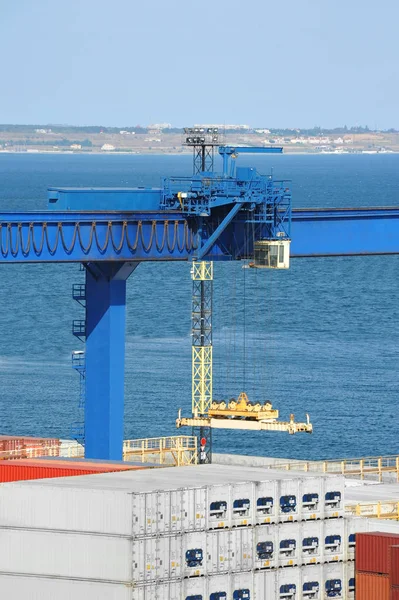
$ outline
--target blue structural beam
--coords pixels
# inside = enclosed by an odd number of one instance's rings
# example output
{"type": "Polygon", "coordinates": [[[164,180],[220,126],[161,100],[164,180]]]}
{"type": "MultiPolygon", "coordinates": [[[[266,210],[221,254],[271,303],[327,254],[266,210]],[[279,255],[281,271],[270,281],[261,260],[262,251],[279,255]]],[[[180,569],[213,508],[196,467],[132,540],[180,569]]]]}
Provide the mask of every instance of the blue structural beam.
{"type": "Polygon", "coordinates": [[[125,324],[126,302],[126,280],[139,263],[89,263],[86,267],[86,388],[85,411],[85,456],[89,458],[122,460],[124,409],[125,324]]]}
{"type": "Polygon", "coordinates": [[[371,207],[369,208],[337,208],[317,209],[296,209],[292,210],[291,234],[292,238],[291,247],[291,256],[296,257],[339,256],[385,254],[399,254],[399,207],[371,207]]]}
{"type": "Polygon", "coordinates": [[[14,213],[0,213],[0,262],[65,262],[155,260],[187,260],[195,248],[194,231],[185,218],[176,211],[172,213],[162,212],[76,212],[69,211],[63,212],[48,211],[41,213],[36,212],[14,213]]]}
{"type": "MultiPolygon", "coordinates": [[[[41,213],[0,213],[0,263],[35,262],[89,262],[167,260],[191,260],[206,243],[206,254],[202,257],[215,260],[228,260],[245,257],[244,249],[252,251],[244,236],[259,227],[257,238],[262,239],[261,224],[245,224],[238,213],[233,221],[229,223],[210,249],[208,241],[217,229],[227,213],[219,213],[203,219],[203,228],[198,228],[198,220],[175,211],[171,212],[102,212],[49,211],[41,213]]],[[[399,207],[379,207],[373,208],[323,209],[296,209],[292,210],[291,256],[328,256],[366,254],[399,254],[399,207]]]]}

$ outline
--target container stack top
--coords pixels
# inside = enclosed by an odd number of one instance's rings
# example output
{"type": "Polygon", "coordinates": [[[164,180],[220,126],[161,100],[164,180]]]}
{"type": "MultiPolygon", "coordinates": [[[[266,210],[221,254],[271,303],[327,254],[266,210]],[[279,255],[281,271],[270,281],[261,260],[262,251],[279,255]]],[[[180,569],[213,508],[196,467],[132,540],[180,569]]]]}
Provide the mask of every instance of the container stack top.
{"type": "Polygon", "coordinates": [[[245,482],[270,481],[301,479],[306,480],[310,479],[334,481],[342,483],[343,477],[339,475],[310,474],[299,472],[284,472],[277,470],[219,465],[199,465],[197,466],[174,467],[162,469],[137,470],[133,472],[131,470],[112,473],[103,473],[95,475],[84,475],[77,477],[59,478],[48,480],[38,480],[28,484],[33,485],[43,485],[73,488],[112,490],[124,492],[137,493],[176,489],[232,484],[245,482]]]}

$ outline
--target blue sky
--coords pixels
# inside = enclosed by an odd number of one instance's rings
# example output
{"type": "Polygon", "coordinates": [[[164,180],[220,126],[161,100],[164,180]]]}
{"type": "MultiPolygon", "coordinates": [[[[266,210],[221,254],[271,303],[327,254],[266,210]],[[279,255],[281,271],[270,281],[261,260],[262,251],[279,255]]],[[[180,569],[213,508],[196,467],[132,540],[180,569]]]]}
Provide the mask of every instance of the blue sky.
{"type": "Polygon", "coordinates": [[[367,125],[372,128],[399,128],[399,49],[398,40],[399,0],[201,0],[0,0],[0,123],[36,123],[95,124],[123,126],[167,121],[179,127],[196,122],[237,123],[268,127],[330,127],[342,125],[367,125]]]}

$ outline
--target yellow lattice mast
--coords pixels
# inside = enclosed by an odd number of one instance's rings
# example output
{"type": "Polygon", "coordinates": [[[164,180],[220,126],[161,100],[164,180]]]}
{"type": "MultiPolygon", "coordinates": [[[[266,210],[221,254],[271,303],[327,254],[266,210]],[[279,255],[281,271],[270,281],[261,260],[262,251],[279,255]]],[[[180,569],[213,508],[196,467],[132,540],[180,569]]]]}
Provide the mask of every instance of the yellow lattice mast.
{"type": "Polygon", "coordinates": [[[193,261],[192,268],[193,291],[192,298],[192,413],[194,417],[203,417],[207,415],[212,402],[212,295],[213,273],[213,261],[193,261]]]}

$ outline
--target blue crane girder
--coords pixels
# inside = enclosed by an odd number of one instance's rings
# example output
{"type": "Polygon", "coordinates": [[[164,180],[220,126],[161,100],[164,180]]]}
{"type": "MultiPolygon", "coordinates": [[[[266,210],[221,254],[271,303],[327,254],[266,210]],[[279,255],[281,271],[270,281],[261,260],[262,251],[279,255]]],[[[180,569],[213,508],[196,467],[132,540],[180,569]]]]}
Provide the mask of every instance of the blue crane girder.
{"type": "Polygon", "coordinates": [[[261,152],[281,152],[281,149],[225,148],[218,149],[223,159],[223,173],[201,173],[192,177],[165,178],[161,188],[49,188],[49,210],[41,212],[0,212],[0,263],[79,262],[86,266],[86,318],[85,323],[86,355],[85,451],[89,458],[118,459],[122,457],[123,426],[126,280],[141,261],[234,260],[253,257],[254,241],[291,238],[291,256],[303,257],[367,254],[399,254],[399,207],[328,209],[291,209],[291,195],[288,182],[260,175],[253,168],[235,168],[235,158],[238,153],[261,152]]]}
{"type": "MultiPolygon", "coordinates": [[[[103,212],[48,211],[19,213],[7,212],[0,213],[0,263],[33,262],[81,262],[171,260],[191,260],[208,241],[221,224],[222,217],[203,219],[201,231],[198,221],[178,212],[103,212]]],[[[399,207],[361,208],[293,209],[291,220],[291,253],[293,257],[327,256],[365,254],[399,254],[399,207]]],[[[253,229],[261,234],[262,224],[249,222],[240,218],[239,214],[225,227],[203,258],[218,260],[228,260],[245,257],[246,252],[252,251],[251,241],[245,243],[245,233],[253,229]]]]}

